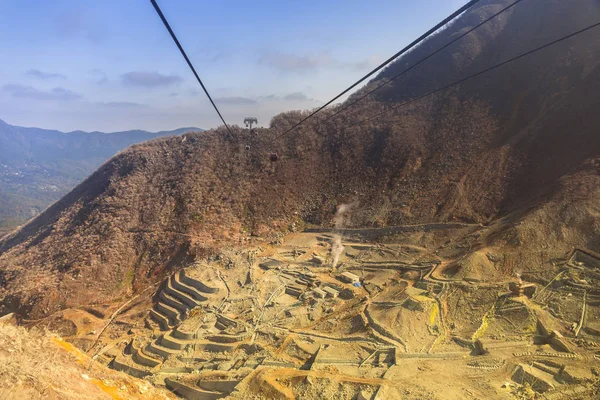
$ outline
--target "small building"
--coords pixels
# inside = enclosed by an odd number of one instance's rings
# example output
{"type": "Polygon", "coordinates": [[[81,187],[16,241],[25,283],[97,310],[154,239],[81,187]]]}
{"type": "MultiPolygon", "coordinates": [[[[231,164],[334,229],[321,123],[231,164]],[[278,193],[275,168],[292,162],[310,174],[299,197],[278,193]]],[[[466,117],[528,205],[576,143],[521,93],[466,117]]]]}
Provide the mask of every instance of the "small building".
{"type": "Polygon", "coordinates": [[[285,293],[294,297],[299,297],[302,293],[303,292],[302,288],[297,286],[291,285],[287,285],[285,289],[285,293]]]}
{"type": "Polygon", "coordinates": [[[345,271],[347,272],[343,272],[339,277],[342,281],[353,284],[355,283],[359,283],[360,281],[360,277],[352,273],[345,271]]]}
{"type": "Polygon", "coordinates": [[[600,269],[600,254],[594,252],[588,249],[583,249],[575,248],[572,252],[568,262],[569,266],[583,267],[587,267],[591,269],[600,269]]]}
{"type": "Polygon", "coordinates": [[[329,286],[327,286],[323,288],[323,291],[326,292],[327,297],[336,298],[338,297],[339,293],[339,291],[329,286]]]}
{"type": "Polygon", "coordinates": [[[327,294],[325,291],[319,288],[317,288],[313,290],[313,294],[318,298],[325,298],[327,294]]]}
{"type": "Polygon", "coordinates": [[[301,272],[300,275],[299,280],[301,280],[304,284],[309,285],[314,284],[316,279],[316,275],[314,273],[310,272],[301,272]]]}

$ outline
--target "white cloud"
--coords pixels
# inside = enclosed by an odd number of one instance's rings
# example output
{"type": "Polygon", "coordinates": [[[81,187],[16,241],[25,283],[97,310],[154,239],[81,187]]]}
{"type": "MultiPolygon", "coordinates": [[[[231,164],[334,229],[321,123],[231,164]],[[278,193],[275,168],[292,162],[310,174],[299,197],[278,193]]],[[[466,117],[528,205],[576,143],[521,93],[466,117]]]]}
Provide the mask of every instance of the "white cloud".
{"type": "Polygon", "coordinates": [[[26,98],[38,100],[51,101],[70,101],[82,98],[82,95],[65,88],[57,87],[47,91],[37,89],[31,86],[16,84],[6,84],[1,88],[6,92],[10,94],[14,97],[26,98]]]}
{"type": "Polygon", "coordinates": [[[27,71],[27,74],[34,77],[44,80],[53,79],[64,79],[68,78],[64,75],[59,73],[50,73],[41,71],[37,69],[32,69],[27,71]]]}
{"type": "Polygon", "coordinates": [[[132,71],[121,75],[122,82],[125,84],[146,87],[153,87],[168,86],[182,82],[183,80],[180,76],[172,74],[173,75],[165,75],[157,72],[147,71],[132,71]]]}

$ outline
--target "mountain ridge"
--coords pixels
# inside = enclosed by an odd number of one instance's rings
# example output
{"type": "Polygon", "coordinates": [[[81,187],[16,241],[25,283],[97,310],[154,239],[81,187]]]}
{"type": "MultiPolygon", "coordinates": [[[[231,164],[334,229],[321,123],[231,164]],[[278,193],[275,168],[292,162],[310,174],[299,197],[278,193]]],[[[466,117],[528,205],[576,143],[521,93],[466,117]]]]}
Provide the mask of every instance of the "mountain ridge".
{"type": "Polygon", "coordinates": [[[79,183],[110,157],[132,144],[164,136],[178,135],[191,131],[203,131],[199,127],[180,128],[169,131],[149,132],[141,130],[134,130],[106,133],[97,131],[91,132],[79,131],[63,132],[56,130],[11,125],[0,119],[0,195],[0,229],[20,224],[38,213],[79,183]]]}
{"type": "MultiPolygon", "coordinates": [[[[588,34],[468,83],[360,124],[360,120],[386,109],[407,94],[398,82],[385,94],[365,100],[351,112],[317,125],[306,124],[275,142],[275,138],[309,113],[294,111],[274,116],[269,129],[256,129],[257,136],[233,126],[234,141],[223,127],[202,133],[188,133],[180,137],[160,138],[133,146],[119,153],[54,205],[19,230],[0,240],[0,280],[3,284],[3,309],[36,318],[82,302],[106,302],[134,293],[161,279],[186,260],[207,260],[225,249],[238,249],[249,243],[268,243],[307,225],[330,226],[338,204],[353,204],[348,227],[380,227],[440,222],[462,222],[481,226],[489,232],[481,244],[472,237],[454,261],[456,276],[468,276],[473,271],[484,271],[481,281],[497,279],[499,273],[537,274],[536,280],[557,272],[552,260],[563,257],[576,246],[595,249],[600,243],[600,208],[594,200],[600,191],[600,147],[597,132],[600,98],[592,95],[600,85],[595,78],[600,72],[599,36],[588,34]],[[490,248],[506,255],[491,272],[470,262],[474,253],[485,253],[490,248]],[[273,164],[268,157],[271,151],[278,151],[281,159],[273,164]]],[[[531,0],[527,8],[515,8],[506,24],[521,26],[522,30],[496,29],[487,36],[470,36],[460,48],[484,47],[487,53],[504,52],[516,39],[529,35],[538,40],[539,26],[554,23],[565,11],[560,1],[531,0]],[[536,24],[529,23],[532,11],[537,13],[536,24]]],[[[447,53],[434,67],[442,66],[450,79],[489,61],[477,57],[482,52],[464,53],[473,57],[467,62],[447,53]]],[[[461,17],[433,39],[441,40],[472,25],[473,15],[484,13],[486,6],[508,4],[504,1],[483,1],[479,7],[461,17]]],[[[600,7],[592,0],[579,0],[582,12],[562,19],[570,22],[600,18],[600,7]]],[[[413,89],[429,90],[431,70],[424,68],[403,83],[413,89]]],[[[419,56],[415,51],[391,65],[392,69],[419,56]]],[[[324,111],[324,117],[334,112],[335,108],[324,111]]]]}

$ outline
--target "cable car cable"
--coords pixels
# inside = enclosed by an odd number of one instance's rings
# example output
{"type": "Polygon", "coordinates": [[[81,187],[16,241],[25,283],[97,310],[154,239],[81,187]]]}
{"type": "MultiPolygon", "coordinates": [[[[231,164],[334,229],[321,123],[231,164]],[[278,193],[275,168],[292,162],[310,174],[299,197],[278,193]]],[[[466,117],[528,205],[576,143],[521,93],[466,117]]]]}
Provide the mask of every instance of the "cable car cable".
{"type": "Polygon", "coordinates": [[[486,24],[511,8],[524,0],[517,0],[480,23],[468,30],[434,52],[423,58],[416,63],[397,74],[387,81],[381,84],[357,99],[348,104],[343,106],[344,107],[320,122],[321,124],[331,119],[351,107],[376,91],[387,85],[391,82],[413,69],[450,46],[480,27],[486,24]]]}
{"type": "Polygon", "coordinates": [[[423,95],[401,103],[372,116],[366,118],[354,123],[355,124],[363,123],[380,116],[388,112],[402,107],[435,94],[441,91],[445,90],[469,80],[501,67],[505,65],[518,60],[534,53],[571,38],[597,27],[600,26],[600,22],[599,22],[572,33],[533,49],[488,68],[439,88],[433,90],[423,95]]]}
{"type": "Polygon", "coordinates": [[[383,115],[389,112],[431,96],[437,93],[452,87],[496,69],[547,48],[576,36],[592,29],[600,26],[600,22],[588,26],[577,31],[520,54],[493,66],[439,88],[433,90],[423,95],[398,104],[381,112],[353,123],[353,125],[361,124],[383,115]]]}
{"type": "Polygon", "coordinates": [[[156,1],[157,0],[150,0],[155,10],[177,46],[188,65],[207,96],[218,115],[225,126],[231,138],[234,139],[234,137],[229,126],[224,119],[215,103],[209,93],[199,76],[194,67],[169,24],[162,12],[156,1]]]}
{"type": "Polygon", "coordinates": [[[400,56],[407,52],[433,33],[438,30],[477,3],[482,0],[472,0],[454,12],[449,16],[422,35],[407,46],[389,58],[349,87],[296,124],[276,137],[274,141],[284,136],[324,109],[328,106],[364,81],[400,56]]]}

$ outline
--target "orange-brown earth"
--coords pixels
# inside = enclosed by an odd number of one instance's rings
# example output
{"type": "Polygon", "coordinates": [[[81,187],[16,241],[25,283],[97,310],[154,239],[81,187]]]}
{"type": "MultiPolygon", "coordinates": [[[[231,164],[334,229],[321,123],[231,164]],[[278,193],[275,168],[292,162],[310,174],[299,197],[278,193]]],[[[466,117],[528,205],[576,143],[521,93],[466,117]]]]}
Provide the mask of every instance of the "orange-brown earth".
{"type": "MultiPolygon", "coordinates": [[[[121,302],[186,262],[211,258],[225,248],[243,248],[255,241],[276,239],[290,231],[312,225],[329,226],[337,204],[354,203],[348,227],[379,227],[455,221],[489,225],[490,232],[479,248],[465,247],[463,254],[491,247],[507,255],[495,266],[502,273],[480,271],[457,253],[453,274],[478,273],[484,281],[513,276],[515,271],[552,276],[551,262],[577,246],[598,250],[600,243],[600,137],[598,132],[600,97],[600,32],[593,30],[466,83],[364,123],[359,121],[388,107],[599,20],[600,6],[593,0],[577,0],[575,5],[557,0],[527,0],[497,21],[453,46],[349,112],[322,123],[332,109],[279,140],[273,139],[307,113],[291,112],[274,117],[270,129],[258,129],[256,136],[236,127],[232,139],[222,129],[155,140],[130,147],[107,162],[79,186],[25,226],[0,240],[0,283],[1,313],[14,311],[29,319],[44,317],[63,308],[121,302]],[[268,160],[269,151],[278,151],[282,159],[273,165],[268,160]]],[[[395,62],[362,90],[368,90],[508,2],[485,1],[411,53],[395,62]]]]}

